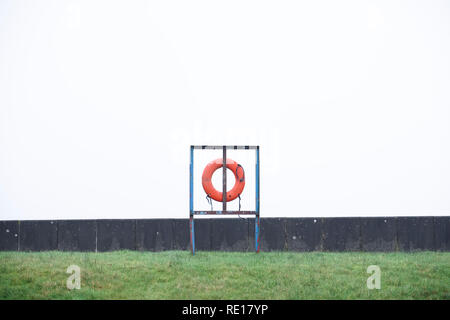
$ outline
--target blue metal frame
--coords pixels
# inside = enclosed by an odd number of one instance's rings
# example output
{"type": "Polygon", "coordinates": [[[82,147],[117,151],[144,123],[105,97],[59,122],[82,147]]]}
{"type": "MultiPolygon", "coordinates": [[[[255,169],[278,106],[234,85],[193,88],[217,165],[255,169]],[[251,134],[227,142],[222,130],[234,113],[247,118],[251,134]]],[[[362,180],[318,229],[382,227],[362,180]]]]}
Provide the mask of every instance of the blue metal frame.
{"type": "MultiPolygon", "coordinates": [[[[205,146],[207,145],[199,146],[195,146],[191,145],[190,148],[190,213],[189,217],[190,241],[190,245],[192,254],[195,255],[195,238],[194,219],[194,215],[216,214],[225,215],[231,215],[235,214],[244,215],[255,215],[255,251],[258,253],[260,249],[259,237],[260,233],[260,167],[259,146],[205,146]],[[194,203],[193,198],[193,177],[194,155],[194,149],[223,149],[224,165],[225,169],[225,165],[226,149],[254,149],[256,153],[256,164],[255,169],[256,173],[255,194],[256,194],[255,201],[255,211],[226,211],[226,198],[224,193],[223,208],[225,210],[219,211],[194,211],[193,208],[194,203]]],[[[226,190],[226,176],[224,173],[224,183],[223,190],[226,190]]]]}
{"type": "Polygon", "coordinates": [[[194,256],[195,254],[195,237],[194,227],[193,206],[193,178],[194,150],[194,146],[191,146],[190,151],[190,237],[191,251],[194,256]]]}
{"type": "Polygon", "coordinates": [[[259,145],[256,150],[256,171],[255,175],[256,179],[255,189],[256,189],[256,201],[255,208],[256,206],[255,226],[255,251],[259,253],[259,240],[260,218],[260,188],[259,181],[260,183],[259,174],[259,145]]]}

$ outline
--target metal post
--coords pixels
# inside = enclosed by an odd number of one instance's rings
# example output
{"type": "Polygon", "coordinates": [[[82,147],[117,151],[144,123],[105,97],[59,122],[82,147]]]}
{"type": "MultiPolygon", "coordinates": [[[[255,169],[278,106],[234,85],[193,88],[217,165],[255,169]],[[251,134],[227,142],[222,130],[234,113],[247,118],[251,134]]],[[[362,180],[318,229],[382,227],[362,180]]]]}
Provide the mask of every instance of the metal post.
{"type": "Polygon", "coordinates": [[[191,251],[192,255],[195,255],[195,238],[194,223],[194,219],[192,214],[190,217],[190,221],[189,225],[190,229],[190,239],[191,251]]]}
{"type": "Polygon", "coordinates": [[[226,146],[223,146],[223,166],[222,164],[223,172],[223,186],[222,191],[223,195],[222,199],[223,205],[223,212],[225,212],[227,207],[227,203],[226,205],[227,199],[227,174],[226,169],[227,171],[226,160],[226,146]]]}
{"type": "Polygon", "coordinates": [[[256,153],[256,205],[256,210],[255,225],[255,250],[258,254],[259,250],[259,240],[260,218],[260,184],[259,175],[260,171],[259,152],[259,146],[257,146],[256,153]]]}
{"type": "Polygon", "coordinates": [[[260,218],[258,213],[255,218],[255,249],[256,253],[259,253],[260,250],[259,245],[259,236],[260,222],[260,218]]]}
{"type": "Polygon", "coordinates": [[[190,230],[190,241],[191,251],[194,256],[195,254],[195,238],[194,225],[193,204],[193,163],[194,159],[193,156],[194,150],[194,146],[191,146],[190,151],[190,222],[189,226],[190,230]]]}

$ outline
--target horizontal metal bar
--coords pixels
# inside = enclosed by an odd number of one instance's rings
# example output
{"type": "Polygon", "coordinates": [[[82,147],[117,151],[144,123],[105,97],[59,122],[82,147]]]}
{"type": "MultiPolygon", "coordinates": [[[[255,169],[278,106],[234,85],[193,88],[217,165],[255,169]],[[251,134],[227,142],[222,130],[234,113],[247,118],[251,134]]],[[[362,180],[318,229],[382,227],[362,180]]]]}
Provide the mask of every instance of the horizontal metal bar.
{"type": "Polygon", "coordinates": [[[255,211],[193,211],[192,214],[195,215],[255,215],[258,213],[255,211]]]}
{"type": "MultiPolygon", "coordinates": [[[[252,149],[254,150],[259,148],[259,146],[251,146],[235,145],[237,146],[231,145],[225,146],[226,149],[241,149],[239,150],[246,149],[252,149]]],[[[224,146],[220,146],[204,145],[197,145],[195,146],[191,146],[195,149],[211,149],[215,150],[216,149],[220,149],[222,150],[224,146]]]]}

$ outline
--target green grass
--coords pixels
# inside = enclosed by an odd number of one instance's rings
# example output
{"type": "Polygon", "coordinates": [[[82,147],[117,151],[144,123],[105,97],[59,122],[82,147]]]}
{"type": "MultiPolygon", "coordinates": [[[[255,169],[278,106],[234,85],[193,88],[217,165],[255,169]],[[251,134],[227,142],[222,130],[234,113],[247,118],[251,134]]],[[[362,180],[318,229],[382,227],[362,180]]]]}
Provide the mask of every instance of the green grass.
{"type": "Polygon", "coordinates": [[[321,252],[305,253],[273,252],[249,253],[214,252],[198,252],[195,257],[184,251],[149,252],[123,251],[100,253],[53,252],[36,253],[16,252],[0,252],[0,299],[450,299],[450,252],[386,253],[325,253],[321,252]],[[81,268],[81,290],[67,290],[66,279],[71,275],[66,273],[67,267],[74,264],[81,268]],[[366,269],[370,265],[378,265],[381,270],[381,289],[367,290],[366,281],[369,276],[366,269]]]}

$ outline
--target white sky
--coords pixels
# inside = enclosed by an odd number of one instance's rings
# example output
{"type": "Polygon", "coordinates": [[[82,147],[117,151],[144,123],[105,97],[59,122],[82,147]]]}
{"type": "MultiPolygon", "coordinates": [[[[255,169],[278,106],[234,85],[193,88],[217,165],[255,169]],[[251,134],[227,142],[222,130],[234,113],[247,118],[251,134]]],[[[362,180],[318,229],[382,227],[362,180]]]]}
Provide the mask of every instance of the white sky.
{"type": "MultiPolygon", "coordinates": [[[[450,1],[181,1],[1,1],[0,5],[0,219],[159,218],[187,218],[189,206],[189,144],[259,144],[261,148],[261,217],[299,216],[450,215],[450,1]]],[[[245,205],[254,206],[253,182],[246,186],[245,205]]],[[[202,189],[197,187],[195,201],[200,207],[207,205],[202,189]]],[[[254,173],[254,157],[241,163],[249,176],[254,173]]],[[[196,183],[200,183],[202,167],[196,170],[196,183]]]]}

